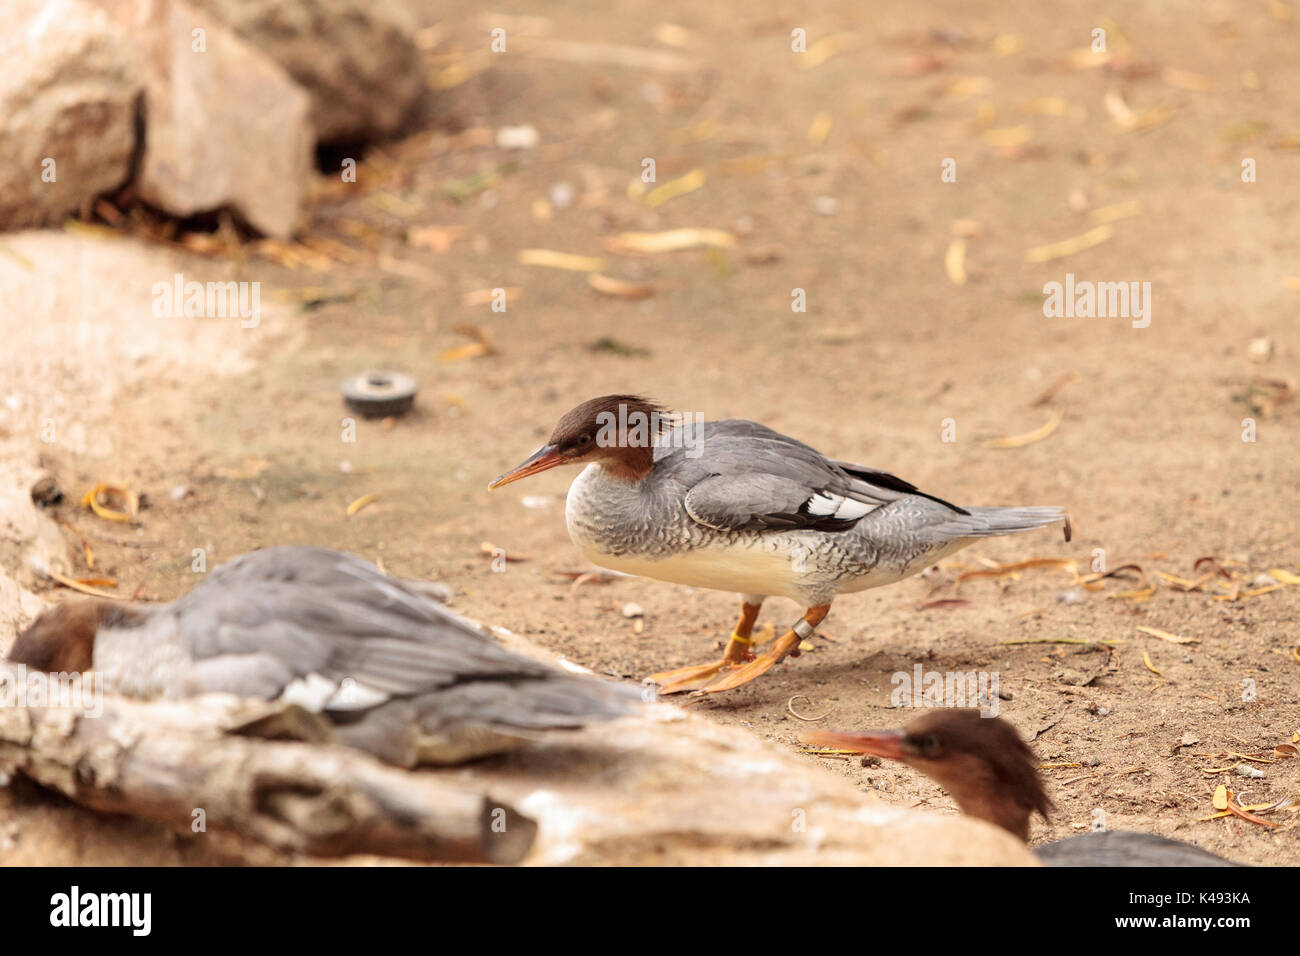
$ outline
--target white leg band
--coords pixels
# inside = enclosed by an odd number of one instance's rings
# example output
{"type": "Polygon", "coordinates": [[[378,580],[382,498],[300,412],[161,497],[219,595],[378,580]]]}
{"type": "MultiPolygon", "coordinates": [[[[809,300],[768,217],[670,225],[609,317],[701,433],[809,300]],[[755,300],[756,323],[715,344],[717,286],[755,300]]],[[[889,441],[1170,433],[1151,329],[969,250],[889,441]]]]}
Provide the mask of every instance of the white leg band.
{"type": "Polygon", "coordinates": [[[807,639],[815,632],[815,627],[809,623],[806,619],[802,618],[792,627],[793,632],[802,639],[807,639]]]}

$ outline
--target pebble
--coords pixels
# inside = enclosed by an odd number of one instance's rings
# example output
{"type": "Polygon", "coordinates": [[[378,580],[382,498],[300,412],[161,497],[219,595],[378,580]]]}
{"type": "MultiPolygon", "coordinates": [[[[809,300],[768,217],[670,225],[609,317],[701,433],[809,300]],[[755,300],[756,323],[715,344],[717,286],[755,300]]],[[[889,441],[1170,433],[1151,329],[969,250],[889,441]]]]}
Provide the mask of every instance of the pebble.
{"type": "Polygon", "coordinates": [[[564,209],[571,205],[575,196],[574,188],[569,182],[557,182],[550,187],[549,194],[550,203],[557,209],[564,209]]]}
{"type": "Polygon", "coordinates": [[[816,214],[824,216],[835,216],[838,210],[838,201],[835,197],[821,196],[814,199],[812,203],[813,210],[816,214]]]}
{"type": "Polygon", "coordinates": [[[504,126],[498,129],[496,136],[496,141],[498,148],[512,150],[523,150],[536,148],[540,141],[540,135],[537,129],[530,124],[515,126],[504,126]]]}
{"type": "Polygon", "coordinates": [[[621,614],[626,618],[639,618],[644,616],[644,612],[641,606],[633,602],[629,602],[622,607],[621,614]]]}
{"type": "Polygon", "coordinates": [[[1068,605],[1074,605],[1082,603],[1086,599],[1082,589],[1076,588],[1071,588],[1059,593],[1057,599],[1059,604],[1068,605]]]}
{"type": "Polygon", "coordinates": [[[1245,763],[1242,763],[1237,765],[1234,771],[1236,775],[1244,777],[1255,778],[1265,778],[1264,771],[1245,763]]]}
{"type": "Polygon", "coordinates": [[[1262,363],[1267,362],[1273,353],[1273,344],[1270,339],[1261,337],[1251,340],[1248,345],[1247,356],[1250,361],[1257,363],[1262,363]]]}

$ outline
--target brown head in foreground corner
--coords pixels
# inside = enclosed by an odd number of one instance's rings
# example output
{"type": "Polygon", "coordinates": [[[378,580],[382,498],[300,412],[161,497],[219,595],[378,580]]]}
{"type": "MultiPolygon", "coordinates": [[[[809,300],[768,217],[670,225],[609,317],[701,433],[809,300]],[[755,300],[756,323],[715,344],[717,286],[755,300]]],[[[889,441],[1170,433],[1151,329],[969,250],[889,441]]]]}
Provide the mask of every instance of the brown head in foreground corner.
{"type": "Polygon", "coordinates": [[[124,625],[143,616],[132,609],[104,600],[74,600],[46,609],[19,635],[7,656],[9,660],[37,670],[54,673],[74,673],[92,669],[95,637],[101,626],[124,625]]]}
{"type": "Polygon", "coordinates": [[[977,709],[938,709],[927,712],[901,729],[859,733],[815,732],[805,735],[807,742],[901,761],[935,780],[949,793],[965,814],[994,823],[1027,842],[1031,815],[1037,811],[1046,820],[1052,807],[1038,775],[1036,757],[1011,724],[997,717],[982,717],[977,709]]]}

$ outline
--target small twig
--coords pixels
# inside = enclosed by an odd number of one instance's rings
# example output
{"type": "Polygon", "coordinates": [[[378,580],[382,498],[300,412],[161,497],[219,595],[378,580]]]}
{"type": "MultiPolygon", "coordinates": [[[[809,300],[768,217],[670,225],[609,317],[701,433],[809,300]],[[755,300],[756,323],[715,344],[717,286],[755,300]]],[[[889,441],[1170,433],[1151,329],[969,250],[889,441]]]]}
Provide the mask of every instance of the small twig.
{"type": "Polygon", "coordinates": [[[1090,639],[1044,638],[1035,638],[1033,639],[1022,639],[998,642],[1003,645],[1053,644],[1089,645],[1112,646],[1124,643],[1123,641],[1115,639],[1094,640],[1090,639]]]}

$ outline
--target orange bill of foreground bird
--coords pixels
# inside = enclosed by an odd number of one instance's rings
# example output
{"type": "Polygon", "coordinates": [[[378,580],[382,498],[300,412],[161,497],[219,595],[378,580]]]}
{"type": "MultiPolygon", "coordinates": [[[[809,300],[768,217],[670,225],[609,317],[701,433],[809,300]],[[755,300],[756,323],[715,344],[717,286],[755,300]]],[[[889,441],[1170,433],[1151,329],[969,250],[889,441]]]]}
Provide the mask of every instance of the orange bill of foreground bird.
{"type": "Polygon", "coordinates": [[[634,395],[608,395],[585,402],[562,416],[546,443],[518,466],[491,482],[493,489],[561,465],[584,465],[567,494],[566,521],[570,537],[588,560],[605,568],[685,585],[738,592],[742,601],[740,617],[721,660],[652,675],[662,693],[726,691],[755,679],[798,649],[826,616],[836,595],[895,583],[983,537],[1019,533],[1062,521],[1069,540],[1069,519],[1060,507],[957,507],[885,471],[829,458],[804,444],[750,420],[688,421],[634,395]],[[752,630],[763,600],[771,595],[791,598],[807,610],[766,652],[754,657],[752,630]]]}
{"type": "Polygon", "coordinates": [[[283,546],[251,552],[213,569],[187,595],[169,604],[146,606],[98,600],[63,603],[44,612],[18,636],[8,660],[42,671],[72,673],[93,669],[105,692],[148,699],[174,699],[212,692],[297,704],[328,719],[338,740],[396,765],[453,764],[520,746],[544,730],[579,727],[634,712],[642,689],[566,672],[505,650],[475,624],[452,613],[430,595],[428,582],[402,582],[355,555],[315,547],[283,546]]]}
{"type": "MultiPolygon", "coordinates": [[[[802,738],[810,744],[897,760],[932,778],[948,792],[964,814],[997,825],[1027,843],[1031,818],[1036,813],[1047,819],[1052,806],[1038,773],[1038,760],[1010,723],[997,717],[983,717],[978,710],[935,708],[900,729],[863,732],[808,732],[802,738]]],[[[1097,831],[1046,844],[1033,851],[1047,866],[1240,866],[1190,844],[1152,834],[1129,831],[1097,831]]]]}

